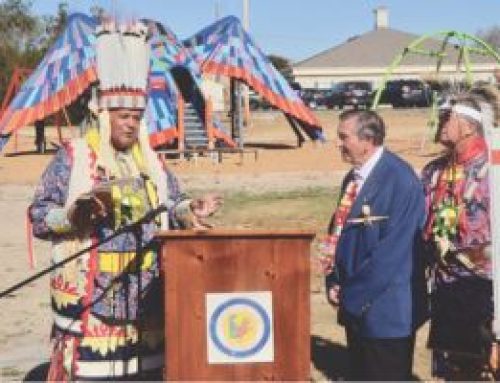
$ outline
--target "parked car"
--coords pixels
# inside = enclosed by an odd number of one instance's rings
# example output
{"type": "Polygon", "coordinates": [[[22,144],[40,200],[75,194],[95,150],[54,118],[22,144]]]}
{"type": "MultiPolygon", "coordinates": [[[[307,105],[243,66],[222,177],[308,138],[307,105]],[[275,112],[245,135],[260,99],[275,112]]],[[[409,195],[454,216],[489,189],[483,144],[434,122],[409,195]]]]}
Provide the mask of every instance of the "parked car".
{"type": "Polygon", "coordinates": [[[302,89],[301,85],[299,84],[301,83],[295,82],[289,82],[290,87],[294,90],[300,92],[302,89]]]}
{"type": "Polygon", "coordinates": [[[330,89],[323,89],[309,88],[307,89],[302,89],[300,92],[300,96],[303,101],[305,105],[312,109],[316,109],[325,106],[326,99],[330,93],[330,89]]]}
{"type": "Polygon", "coordinates": [[[394,108],[405,107],[429,107],[432,101],[432,89],[426,84],[419,80],[402,80],[391,80],[387,82],[385,88],[382,92],[379,103],[391,104],[394,108]]]}
{"type": "Polygon", "coordinates": [[[256,110],[260,108],[260,96],[257,95],[253,93],[250,93],[249,96],[249,104],[250,110],[256,110]]]}
{"type": "Polygon", "coordinates": [[[267,110],[273,108],[273,106],[265,99],[258,94],[253,92],[249,92],[249,104],[250,110],[254,111],[259,109],[263,110],[267,110]]]}
{"type": "Polygon", "coordinates": [[[372,86],[370,82],[366,81],[348,81],[342,82],[336,84],[325,101],[326,107],[330,109],[337,107],[341,110],[345,105],[350,105],[356,108],[361,107],[367,107],[371,104],[372,96],[372,86]]]}

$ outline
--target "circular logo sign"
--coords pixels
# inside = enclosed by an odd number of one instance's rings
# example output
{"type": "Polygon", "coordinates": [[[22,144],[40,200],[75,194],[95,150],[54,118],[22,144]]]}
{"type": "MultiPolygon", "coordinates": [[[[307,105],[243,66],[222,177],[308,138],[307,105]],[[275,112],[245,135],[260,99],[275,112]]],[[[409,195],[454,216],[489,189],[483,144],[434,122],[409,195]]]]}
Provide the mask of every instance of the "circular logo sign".
{"type": "Polygon", "coordinates": [[[244,358],[259,352],[269,340],[270,332],[270,320],[269,316],[265,310],[259,303],[247,298],[233,298],[225,302],[217,307],[210,319],[210,335],[216,347],[223,353],[231,357],[244,358]]]}

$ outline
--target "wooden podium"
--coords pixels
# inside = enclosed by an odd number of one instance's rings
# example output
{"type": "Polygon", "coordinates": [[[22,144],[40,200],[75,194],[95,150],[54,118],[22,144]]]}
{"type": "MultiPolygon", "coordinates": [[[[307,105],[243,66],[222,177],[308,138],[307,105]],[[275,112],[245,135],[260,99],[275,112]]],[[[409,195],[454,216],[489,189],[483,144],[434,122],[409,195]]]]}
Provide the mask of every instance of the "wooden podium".
{"type": "Polygon", "coordinates": [[[165,363],[165,380],[310,380],[310,244],[314,236],[312,232],[298,231],[212,230],[206,232],[184,231],[168,231],[157,234],[161,242],[162,269],[165,285],[165,328],[166,342],[165,363]]]}

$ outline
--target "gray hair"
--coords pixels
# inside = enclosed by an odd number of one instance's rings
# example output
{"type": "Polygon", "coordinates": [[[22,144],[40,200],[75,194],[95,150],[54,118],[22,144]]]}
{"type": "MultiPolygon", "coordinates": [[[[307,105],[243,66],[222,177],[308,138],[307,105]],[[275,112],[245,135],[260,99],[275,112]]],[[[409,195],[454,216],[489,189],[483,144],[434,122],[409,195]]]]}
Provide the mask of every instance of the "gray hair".
{"type": "Polygon", "coordinates": [[[386,128],[383,119],[375,111],[369,110],[348,110],[341,113],[339,117],[340,122],[353,118],[356,118],[356,133],[359,139],[371,141],[375,146],[381,146],[384,141],[386,128]]]}

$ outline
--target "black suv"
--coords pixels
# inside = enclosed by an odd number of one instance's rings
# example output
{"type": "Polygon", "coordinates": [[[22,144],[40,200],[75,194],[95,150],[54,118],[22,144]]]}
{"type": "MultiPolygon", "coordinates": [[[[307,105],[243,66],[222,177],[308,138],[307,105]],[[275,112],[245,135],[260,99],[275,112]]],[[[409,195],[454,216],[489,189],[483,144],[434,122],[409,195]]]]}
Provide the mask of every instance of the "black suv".
{"type": "Polygon", "coordinates": [[[325,101],[325,105],[330,109],[337,107],[340,109],[347,105],[351,105],[356,108],[361,107],[367,107],[371,104],[372,96],[372,86],[370,82],[366,81],[347,81],[345,82],[340,82],[334,86],[330,94],[325,101]]]}
{"type": "Polygon", "coordinates": [[[299,94],[301,98],[305,105],[312,109],[316,109],[325,105],[326,98],[327,98],[331,90],[327,89],[316,89],[308,88],[306,89],[302,89],[299,94]]]}
{"type": "Polygon", "coordinates": [[[426,84],[419,80],[391,80],[386,83],[385,89],[382,92],[379,103],[391,104],[394,108],[405,107],[429,107],[432,101],[432,89],[426,84]]]}

